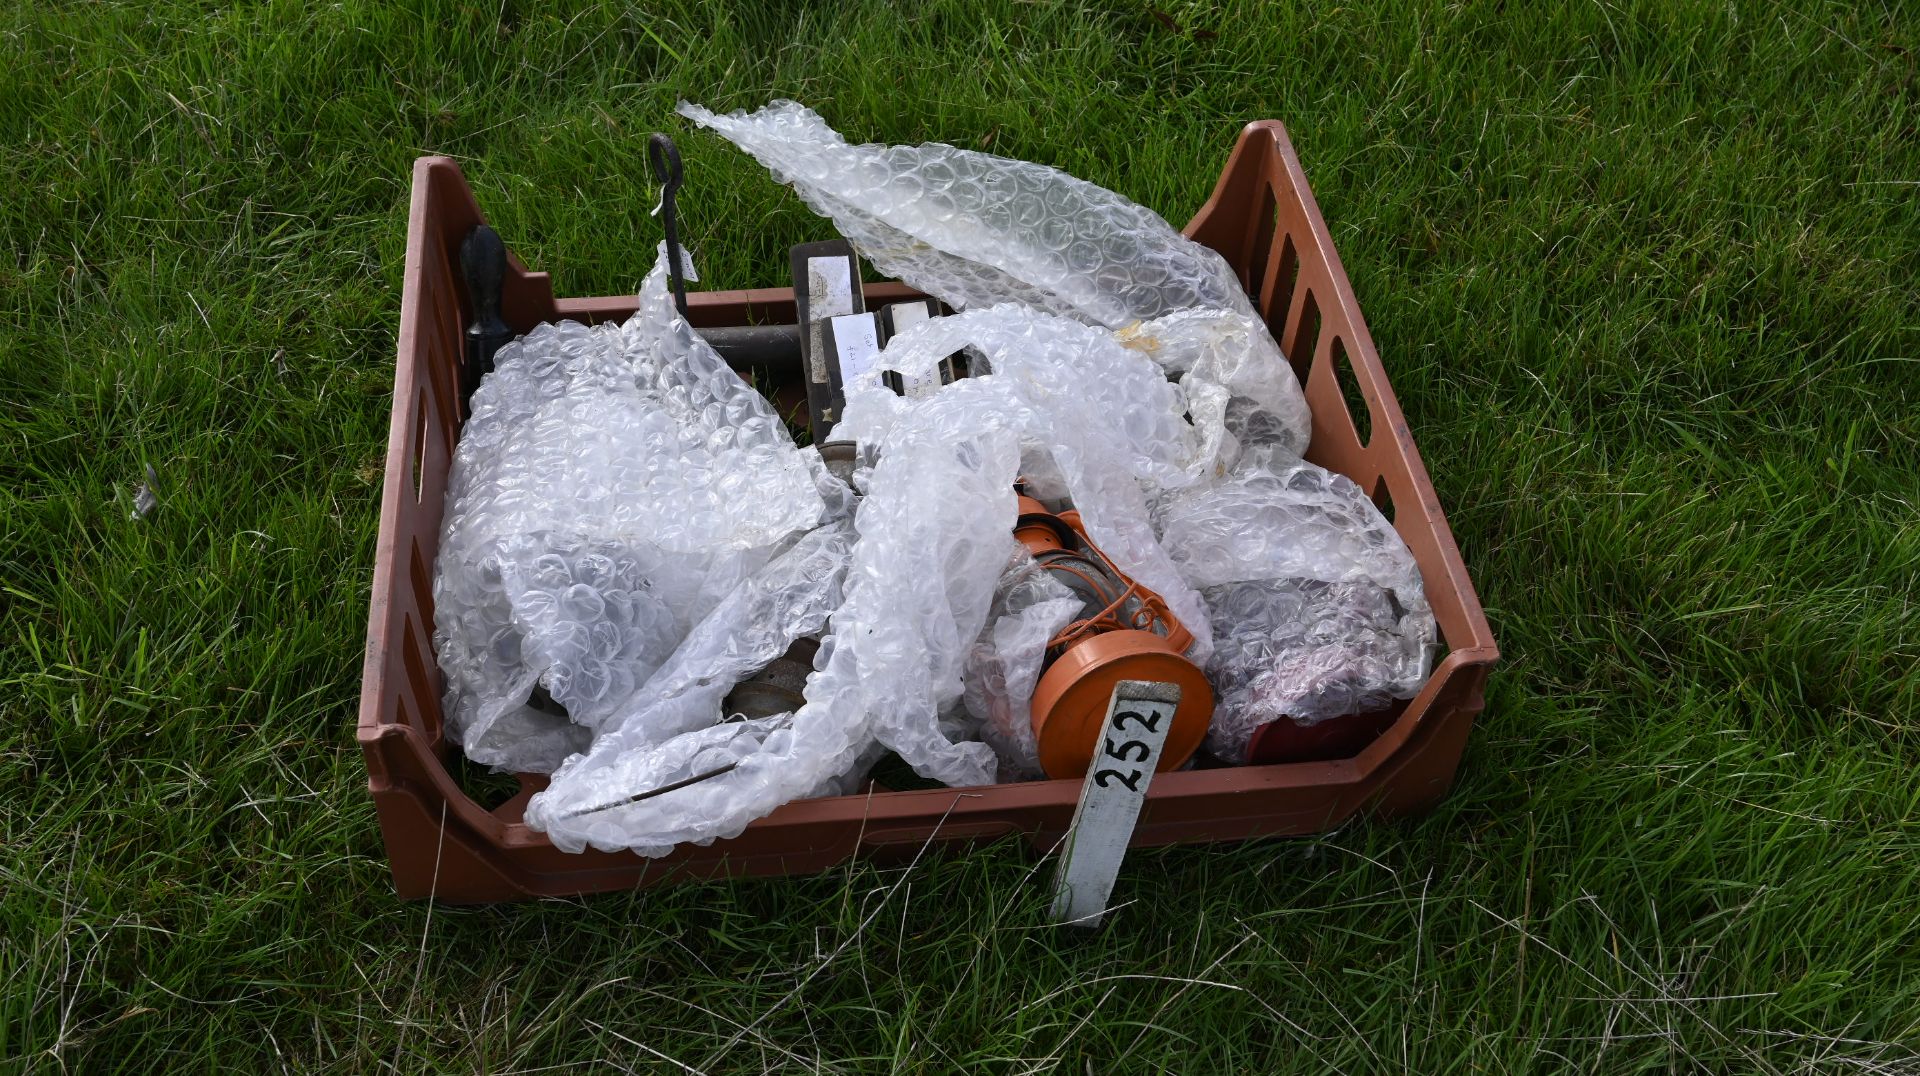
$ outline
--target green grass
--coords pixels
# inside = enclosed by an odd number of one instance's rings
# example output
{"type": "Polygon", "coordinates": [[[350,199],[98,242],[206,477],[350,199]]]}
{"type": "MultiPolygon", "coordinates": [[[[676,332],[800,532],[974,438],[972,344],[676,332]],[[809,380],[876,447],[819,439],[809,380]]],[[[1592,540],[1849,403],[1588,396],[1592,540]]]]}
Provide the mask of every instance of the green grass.
{"type": "Polygon", "coordinates": [[[1905,3],[1356,4],[1294,8],[990,3],[636,5],[90,4],[8,2],[0,12],[0,950],[0,1071],[605,1071],[1912,1072],[1920,1065],[1920,447],[1920,14],[1905,3]],[[1269,116],[1287,122],[1506,653],[1453,795],[1429,817],[1304,840],[1140,853],[1129,862],[1112,927],[1088,939],[1049,928],[1033,863],[1010,845],[801,879],[468,910],[395,901],[353,737],[412,157],[454,154],[508,243],[571,295],[631,290],[653,258],[643,135],[678,132],[690,177],[682,212],[712,286],[778,284],[789,244],[829,233],[754,163],[669,116],[679,95],[727,109],[792,95],[859,140],[944,140],[1055,164],[1184,220],[1205,197],[1240,124],[1269,116]],[[145,464],[159,473],[159,512],[127,518],[145,464]]]}

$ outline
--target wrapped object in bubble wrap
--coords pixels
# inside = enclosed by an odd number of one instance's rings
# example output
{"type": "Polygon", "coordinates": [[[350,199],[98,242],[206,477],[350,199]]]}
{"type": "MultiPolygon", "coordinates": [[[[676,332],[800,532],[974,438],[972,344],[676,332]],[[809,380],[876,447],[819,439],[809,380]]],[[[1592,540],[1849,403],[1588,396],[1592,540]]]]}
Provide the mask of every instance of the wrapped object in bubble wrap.
{"type": "Polygon", "coordinates": [[[502,348],[477,391],[449,473],[446,514],[435,576],[436,650],[445,677],[448,730],[471,758],[500,768],[545,772],[585,745],[589,731],[620,710],[701,617],[796,534],[818,525],[824,513],[819,469],[802,455],[768,402],[729,368],[674,310],[658,265],[641,288],[637,312],[623,325],[546,324],[502,348]],[[537,684],[566,709],[566,717],[534,709],[526,703],[537,684]]]}
{"type": "MultiPolygon", "coordinates": [[[[1124,572],[1160,594],[1194,632],[1196,660],[1210,649],[1205,607],[1154,536],[1144,489],[1188,482],[1193,430],[1180,418],[1179,392],[1147,358],[1085,324],[1009,304],[924,323],[892,340],[871,371],[848,383],[846,415],[836,434],[858,441],[874,464],[855,476],[865,495],[858,505],[843,599],[832,615],[800,708],[790,715],[672,732],[693,721],[638,717],[562,770],[528,806],[527,821],[563,848],[624,848],[659,856],[677,844],[730,837],[786,801],[838,787],[877,744],[892,750],[923,776],[958,787],[992,783],[1000,764],[989,744],[955,736],[944,720],[963,699],[967,667],[988,620],[1007,565],[1019,548],[1011,533],[1015,515],[1014,483],[1025,459],[1041,453],[1055,466],[1091,537],[1124,572]],[[922,372],[964,346],[978,349],[991,370],[919,399],[900,398],[882,386],[881,371],[922,372]]],[[[1021,624],[1034,633],[1062,610],[1051,608],[1021,624]]],[[[706,720],[716,713],[710,698],[697,708],[706,720]]],[[[771,643],[756,650],[756,661],[774,654],[771,643]]]]}
{"type": "Polygon", "coordinates": [[[963,311],[1008,302],[1138,335],[1135,345],[1183,380],[1191,395],[1206,402],[1194,419],[1207,425],[1216,473],[1231,465],[1237,445],[1274,445],[1297,455],[1306,448],[1311,422],[1301,389],[1233,270],[1218,253],[1184,237],[1149,209],[1050,167],[934,143],[915,146],[851,145],[812,111],[792,101],[777,101],[756,112],[724,115],[682,101],[680,113],[741,146],[835,225],[875,267],[963,311]],[[1230,425],[1228,399],[1237,399],[1230,425]]]}
{"type": "Polygon", "coordinates": [[[965,705],[1000,760],[1000,778],[1004,781],[1028,780],[1043,777],[1029,704],[1044,664],[1049,641],[1083,612],[1083,601],[1051,573],[1039,568],[1031,554],[1022,549],[1008,565],[998,585],[986,628],[974,643],[963,672],[965,705]]]}
{"type": "Polygon", "coordinates": [[[986,620],[995,586],[1015,544],[1011,536],[1019,441],[1005,414],[1006,394],[989,379],[967,380],[927,400],[925,407],[894,428],[864,484],[840,606],[833,614],[798,711],[769,718],[707,726],[650,744],[624,729],[601,757],[569,763],[528,806],[526,820],[563,848],[631,849],[643,855],[662,855],[678,844],[736,836],[752,821],[793,799],[839,790],[880,745],[892,750],[923,775],[954,785],[986,784],[994,778],[994,756],[986,744],[950,741],[939,718],[961,698],[961,665],[986,620]]]}
{"type": "Polygon", "coordinates": [[[1343,475],[1271,452],[1250,453],[1226,480],[1173,494],[1156,507],[1163,540],[1188,580],[1202,590],[1212,618],[1215,648],[1206,670],[1219,695],[1207,749],[1224,760],[1244,763],[1253,734],[1261,726],[1284,719],[1306,726],[1342,715],[1376,710],[1417,693],[1429,673],[1437,629],[1416,565],[1404,542],[1358,486],[1343,475]]]}
{"type": "Polygon", "coordinates": [[[738,585],[688,634],[671,656],[632,698],[630,706],[604,722],[587,758],[568,761],[565,771],[594,765],[598,759],[616,757],[627,745],[657,743],[725,720],[721,704],[732,687],[787,652],[795,641],[824,632],[829,617],[841,604],[843,583],[854,539],[852,521],[840,521],[806,534],[758,573],[738,585]]]}
{"type": "Polygon", "coordinates": [[[1089,539],[1129,578],[1159,595],[1196,638],[1189,656],[1200,662],[1212,650],[1205,607],[1156,537],[1149,514],[1148,493],[1195,484],[1200,433],[1183,418],[1183,394],[1138,352],[1121,346],[1111,335],[1072,320],[1009,303],[925,322],[892,339],[869,370],[846,383],[847,405],[835,435],[885,445],[897,424],[910,423],[941,394],[925,398],[900,398],[884,387],[881,374],[891,369],[908,378],[929,373],[945,355],[964,348],[985,359],[992,373],[959,381],[943,393],[973,381],[989,385],[1004,402],[994,418],[1014,423],[1020,435],[1022,472],[1044,471],[1079,511],[1089,539]]]}
{"type": "MultiPolygon", "coordinates": [[[[624,812],[633,797],[677,781],[722,773],[752,751],[785,746],[794,714],[732,722],[722,708],[726,695],[739,682],[783,655],[796,640],[820,634],[841,602],[854,539],[852,522],[841,520],[806,535],[727,596],[689,633],[678,649],[635,696],[631,707],[608,720],[588,751],[568,759],[527,806],[526,818],[535,829],[546,829],[560,847],[578,851],[590,841],[607,849],[632,846],[662,855],[671,845],[628,829],[624,812]]],[[[825,794],[840,787],[830,772],[795,794],[825,794]]]]}
{"type": "Polygon", "coordinates": [[[1200,438],[1195,450],[1197,468],[1208,478],[1218,478],[1233,466],[1242,450],[1273,448],[1297,457],[1307,446],[1310,420],[1302,392],[1290,366],[1281,357],[1264,323],[1247,311],[1215,309],[1182,311],[1118,330],[1115,335],[1125,347],[1145,353],[1169,373],[1178,374],[1189,417],[1200,438]]]}

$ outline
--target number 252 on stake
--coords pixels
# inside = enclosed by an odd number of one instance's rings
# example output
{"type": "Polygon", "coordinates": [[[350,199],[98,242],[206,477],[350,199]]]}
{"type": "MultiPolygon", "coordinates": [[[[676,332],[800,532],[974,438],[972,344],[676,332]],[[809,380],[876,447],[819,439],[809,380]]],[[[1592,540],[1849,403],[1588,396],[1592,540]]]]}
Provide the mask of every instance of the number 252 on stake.
{"type": "Polygon", "coordinates": [[[1121,681],[1115,688],[1099,744],[1085,780],[1055,881],[1053,915],[1057,921],[1095,927],[1104,913],[1180,701],[1179,685],[1147,681],[1121,681]]]}

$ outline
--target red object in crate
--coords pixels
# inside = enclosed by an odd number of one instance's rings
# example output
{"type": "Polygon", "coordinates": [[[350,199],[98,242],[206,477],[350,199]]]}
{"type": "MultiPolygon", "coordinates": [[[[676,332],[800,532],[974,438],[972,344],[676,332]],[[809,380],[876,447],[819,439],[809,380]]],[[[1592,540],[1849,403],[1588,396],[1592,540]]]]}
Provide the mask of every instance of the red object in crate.
{"type": "Polygon", "coordinates": [[[1254,765],[1344,758],[1354,755],[1392,724],[1399,711],[1398,707],[1370,712],[1335,716],[1310,725],[1302,725],[1285,718],[1265,724],[1256,729],[1249,742],[1249,762],[1254,765]]]}
{"type": "MultiPolygon", "coordinates": [[[[357,733],[397,889],[402,897],[481,902],[619,890],[677,880],[818,872],[861,854],[936,841],[966,841],[1020,835],[1042,852],[1056,846],[1072,818],[1081,782],[1065,779],[975,788],[872,792],[788,803],[732,839],[650,860],[627,853],[563,853],[521,820],[526,800],[546,779],[523,774],[521,794],[489,811],[466,795],[448,771],[441,711],[442,684],[432,645],[432,572],[440,534],[448,467],[463,415],[459,392],[463,330],[471,315],[458,272],[460,243],[483,218],[454,160],[430,156],[415,163],[392,415],[357,733]]],[[[1396,525],[1420,567],[1446,649],[1425,686],[1376,737],[1341,759],[1164,773],[1156,777],[1134,835],[1135,846],[1312,834],[1334,828],[1361,810],[1392,816],[1430,808],[1450,786],[1498,649],[1294,151],[1280,123],[1265,121],[1246,126],[1211,198],[1185,230],[1233,264],[1300,376],[1314,418],[1307,459],[1347,475],[1381,502],[1391,497],[1396,525]],[[1360,439],[1342,393],[1341,378],[1351,376],[1369,411],[1370,441],[1360,439]]],[[[624,319],[636,309],[632,296],[556,300],[548,277],[509,259],[500,313],[517,333],[558,318],[592,323],[624,319]]],[[[792,289],[691,293],[687,315],[697,327],[794,322],[792,289]]],[[[921,297],[901,284],[868,286],[871,303],[921,297]]],[[[785,400],[800,386],[795,383],[775,387],[785,400]]]]}

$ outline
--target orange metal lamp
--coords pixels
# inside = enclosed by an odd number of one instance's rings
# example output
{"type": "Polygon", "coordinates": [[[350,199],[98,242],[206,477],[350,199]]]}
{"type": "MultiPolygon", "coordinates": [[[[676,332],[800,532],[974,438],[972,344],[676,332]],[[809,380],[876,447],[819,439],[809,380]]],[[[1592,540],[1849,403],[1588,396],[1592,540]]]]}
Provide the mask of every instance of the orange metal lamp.
{"type": "Polygon", "coordinates": [[[1183,766],[1203,741],[1214,707],[1214,693],[1202,670],[1184,655],[1193,637],[1158,595],[1127,578],[1085,535],[1077,510],[1054,514],[1040,500],[1021,494],[1014,534],[1041,567],[1083,600],[1085,613],[1048,640],[1047,662],[1033,692],[1031,711],[1040,764],[1049,778],[1083,777],[1096,752],[1114,689],[1121,680],[1171,681],[1181,688],[1181,698],[1158,765],[1162,772],[1183,766]]]}

